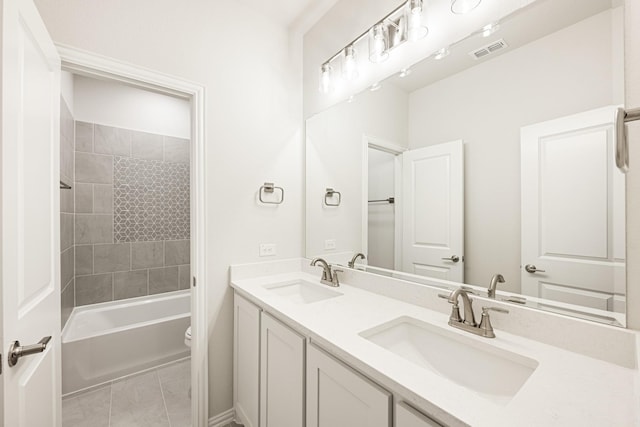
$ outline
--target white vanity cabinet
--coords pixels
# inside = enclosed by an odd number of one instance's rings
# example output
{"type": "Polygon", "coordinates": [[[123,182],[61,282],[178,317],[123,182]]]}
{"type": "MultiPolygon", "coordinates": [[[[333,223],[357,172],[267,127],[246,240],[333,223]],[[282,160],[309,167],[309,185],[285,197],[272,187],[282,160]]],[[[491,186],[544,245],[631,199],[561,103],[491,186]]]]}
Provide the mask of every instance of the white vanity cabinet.
{"type": "Polygon", "coordinates": [[[403,402],[395,404],[395,427],[442,427],[442,424],[439,423],[423,414],[412,407],[403,402]]]}
{"type": "Polygon", "coordinates": [[[235,293],[234,298],[234,404],[237,419],[246,427],[259,427],[259,405],[260,391],[259,387],[260,369],[260,308],[235,293]]]}
{"type": "Polygon", "coordinates": [[[304,425],[304,395],[305,379],[304,362],[305,338],[263,311],[261,317],[260,368],[260,427],[299,427],[304,425]]]}
{"type": "Polygon", "coordinates": [[[392,395],[328,354],[313,345],[309,345],[307,349],[307,422],[306,427],[349,427],[356,426],[379,427],[391,427],[391,409],[392,395]]]}

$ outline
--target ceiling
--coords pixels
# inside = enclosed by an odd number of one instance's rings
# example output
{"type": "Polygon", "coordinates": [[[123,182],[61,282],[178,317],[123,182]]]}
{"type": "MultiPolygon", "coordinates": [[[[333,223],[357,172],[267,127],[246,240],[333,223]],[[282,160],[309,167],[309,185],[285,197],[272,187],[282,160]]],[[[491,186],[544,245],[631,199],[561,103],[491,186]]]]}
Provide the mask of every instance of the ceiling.
{"type": "Polygon", "coordinates": [[[239,0],[243,3],[272,20],[287,27],[295,27],[304,32],[307,30],[339,0],[272,0],[268,1],[260,0],[239,0]]]}

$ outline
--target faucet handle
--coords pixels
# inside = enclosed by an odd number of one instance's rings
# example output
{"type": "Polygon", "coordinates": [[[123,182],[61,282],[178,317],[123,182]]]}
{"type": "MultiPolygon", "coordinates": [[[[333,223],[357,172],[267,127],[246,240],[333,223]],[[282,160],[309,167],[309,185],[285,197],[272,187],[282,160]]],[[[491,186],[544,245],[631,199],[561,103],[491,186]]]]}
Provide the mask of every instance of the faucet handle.
{"type": "Polygon", "coordinates": [[[446,299],[449,300],[450,296],[446,294],[439,293],[438,296],[440,298],[446,299]]]}
{"type": "Polygon", "coordinates": [[[502,313],[509,313],[509,311],[503,308],[497,307],[482,307],[482,312],[480,325],[478,326],[482,331],[482,336],[489,338],[495,338],[494,330],[490,320],[489,311],[494,311],[502,313]]]}
{"type": "Polygon", "coordinates": [[[494,311],[507,314],[509,313],[509,310],[503,308],[497,307],[482,307],[482,314],[488,314],[488,311],[494,311]]]}

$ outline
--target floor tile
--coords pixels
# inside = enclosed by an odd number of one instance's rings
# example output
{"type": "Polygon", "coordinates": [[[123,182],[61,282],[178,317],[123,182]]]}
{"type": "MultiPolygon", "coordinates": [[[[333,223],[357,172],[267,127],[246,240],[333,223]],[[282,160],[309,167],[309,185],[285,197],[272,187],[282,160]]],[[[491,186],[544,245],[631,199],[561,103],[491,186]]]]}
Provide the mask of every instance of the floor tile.
{"type": "Polygon", "coordinates": [[[62,404],[62,423],[64,427],[109,427],[109,415],[111,403],[111,385],[108,386],[67,399],[63,399],[62,404]]]}
{"type": "Polygon", "coordinates": [[[157,372],[155,370],[112,383],[111,427],[125,427],[134,426],[141,427],[170,426],[157,372]]]}

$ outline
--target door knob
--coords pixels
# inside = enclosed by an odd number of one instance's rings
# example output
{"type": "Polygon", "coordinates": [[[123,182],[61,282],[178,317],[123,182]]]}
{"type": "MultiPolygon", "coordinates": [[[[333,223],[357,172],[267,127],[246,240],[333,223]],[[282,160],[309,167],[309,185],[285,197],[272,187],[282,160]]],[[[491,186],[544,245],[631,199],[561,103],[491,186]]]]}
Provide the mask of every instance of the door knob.
{"type": "Polygon", "coordinates": [[[450,261],[455,263],[459,262],[460,258],[460,257],[456,255],[452,255],[451,257],[446,258],[442,258],[442,260],[450,261]]]}
{"type": "Polygon", "coordinates": [[[9,348],[8,363],[9,366],[12,367],[16,365],[21,357],[43,352],[45,350],[48,343],[51,339],[51,336],[43,337],[37,344],[21,346],[19,341],[14,341],[9,348]]]}
{"type": "Polygon", "coordinates": [[[531,264],[527,264],[524,268],[528,273],[545,272],[546,272],[545,270],[541,270],[536,268],[536,266],[531,264]]]}

